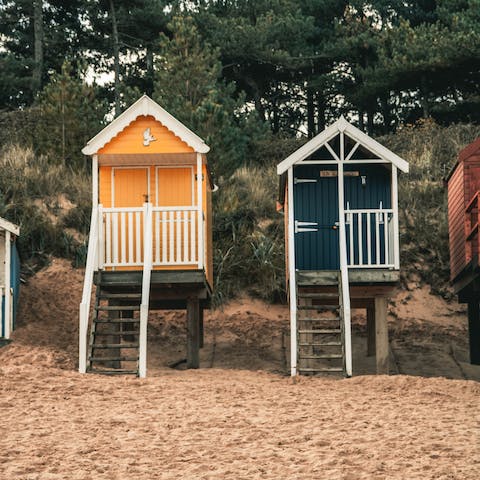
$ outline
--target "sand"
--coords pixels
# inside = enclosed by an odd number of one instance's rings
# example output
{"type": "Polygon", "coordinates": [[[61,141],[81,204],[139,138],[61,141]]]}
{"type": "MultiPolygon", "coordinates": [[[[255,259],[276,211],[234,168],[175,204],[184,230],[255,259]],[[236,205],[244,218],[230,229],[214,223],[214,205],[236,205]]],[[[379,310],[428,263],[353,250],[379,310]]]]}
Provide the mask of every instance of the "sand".
{"type": "MultiPolygon", "coordinates": [[[[425,288],[400,292],[390,307],[392,363],[400,374],[389,376],[359,375],[351,379],[299,378],[295,383],[287,375],[288,312],[284,306],[271,306],[246,298],[233,302],[224,309],[205,316],[206,342],[202,353],[200,370],[186,371],[168,368],[167,364],[185,356],[185,320],[182,312],[163,312],[150,316],[148,377],[144,379],[77,374],[77,312],[82,286],[82,272],[73,270],[66,261],[54,260],[51,266],[35,275],[23,288],[18,323],[12,343],[0,349],[0,479],[356,479],[477,479],[480,475],[480,384],[476,380],[479,368],[466,364],[465,314],[463,308],[429,295],[425,288]]],[[[366,372],[371,366],[372,359],[362,360],[365,340],[364,319],[358,311],[354,320],[356,355],[366,372]]]]}

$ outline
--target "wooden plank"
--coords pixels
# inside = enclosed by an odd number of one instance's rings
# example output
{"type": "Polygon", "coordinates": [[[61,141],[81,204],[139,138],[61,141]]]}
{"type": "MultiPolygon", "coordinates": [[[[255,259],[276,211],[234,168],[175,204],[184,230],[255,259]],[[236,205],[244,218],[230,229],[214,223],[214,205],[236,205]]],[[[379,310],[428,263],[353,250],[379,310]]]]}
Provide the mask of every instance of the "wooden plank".
{"type": "Polygon", "coordinates": [[[199,316],[199,336],[200,334],[199,343],[199,347],[202,348],[204,347],[204,309],[202,305],[200,305],[199,316]]]}
{"type": "Polygon", "coordinates": [[[470,363],[474,365],[480,365],[480,306],[478,300],[476,301],[468,302],[468,315],[469,337],[470,363]]]}
{"type": "Polygon", "coordinates": [[[387,301],[386,297],[375,297],[375,329],[376,351],[376,368],[377,374],[389,374],[389,347],[388,336],[387,313],[387,301]]]}
{"type": "Polygon", "coordinates": [[[367,307],[366,311],[367,319],[367,356],[374,356],[376,347],[375,346],[376,329],[375,328],[375,306],[371,307],[367,307]]]}
{"type": "Polygon", "coordinates": [[[187,368],[191,369],[195,369],[199,368],[199,358],[200,338],[199,323],[200,313],[199,298],[192,297],[187,300],[187,368]]]}
{"type": "MultiPolygon", "coordinates": [[[[349,283],[354,285],[371,284],[397,284],[400,279],[400,271],[383,268],[360,269],[349,268],[349,283]]],[[[320,271],[303,271],[297,271],[296,276],[298,287],[319,286],[338,285],[338,272],[326,270],[320,271]]]]}

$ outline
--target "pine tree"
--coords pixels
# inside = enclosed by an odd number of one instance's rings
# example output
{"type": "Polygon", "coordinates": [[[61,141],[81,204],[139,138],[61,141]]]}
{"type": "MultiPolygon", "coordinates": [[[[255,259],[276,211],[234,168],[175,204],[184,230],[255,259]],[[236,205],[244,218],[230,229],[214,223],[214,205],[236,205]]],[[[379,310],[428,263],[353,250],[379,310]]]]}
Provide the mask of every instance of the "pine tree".
{"type": "Polygon", "coordinates": [[[171,38],[163,35],[160,44],[159,58],[156,64],[154,90],[154,99],[168,111],[205,140],[212,150],[210,158],[218,175],[229,174],[244,161],[247,154],[251,133],[254,138],[262,130],[251,116],[242,111],[244,104],[243,95],[234,100],[235,85],[231,83],[227,84],[221,80],[221,64],[219,60],[219,51],[202,42],[200,35],[191,17],[175,17],[170,24],[171,38]]]}

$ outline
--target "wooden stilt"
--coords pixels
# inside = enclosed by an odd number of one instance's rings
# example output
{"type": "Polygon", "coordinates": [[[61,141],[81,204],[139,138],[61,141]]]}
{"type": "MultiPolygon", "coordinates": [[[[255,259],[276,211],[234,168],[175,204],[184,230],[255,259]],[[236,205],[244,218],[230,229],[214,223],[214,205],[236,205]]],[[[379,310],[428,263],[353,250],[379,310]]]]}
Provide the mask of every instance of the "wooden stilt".
{"type": "Polygon", "coordinates": [[[468,303],[468,314],[469,336],[470,362],[475,365],[480,365],[480,306],[478,301],[473,301],[468,303]]]}
{"type": "Polygon", "coordinates": [[[375,340],[376,335],[375,322],[375,309],[372,305],[372,307],[367,307],[366,311],[367,317],[367,356],[374,356],[376,347],[375,340]]]}
{"type": "Polygon", "coordinates": [[[375,333],[376,355],[376,364],[377,374],[389,374],[389,347],[388,336],[387,313],[387,299],[384,297],[375,297],[375,333]]]}
{"type": "Polygon", "coordinates": [[[199,368],[199,356],[200,334],[200,330],[199,326],[200,322],[200,306],[198,297],[194,297],[187,300],[187,368],[199,368]]]}
{"type": "Polygon", "coordinates": [[[204,347],[204,311],[203,307],[200,306],[199,313],[199,347],[202,348],[204,347]]]}

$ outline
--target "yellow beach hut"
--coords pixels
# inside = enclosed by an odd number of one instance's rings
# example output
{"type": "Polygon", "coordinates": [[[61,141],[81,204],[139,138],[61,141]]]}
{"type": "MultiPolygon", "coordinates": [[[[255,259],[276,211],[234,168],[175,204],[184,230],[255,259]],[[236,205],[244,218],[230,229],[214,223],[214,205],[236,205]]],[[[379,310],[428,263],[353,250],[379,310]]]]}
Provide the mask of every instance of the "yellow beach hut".
{"type": "Polygon", "coordinates": [[[203,309],[209,306],[213,284],[212,228],[211,195],[213,187],[206,157],[209,147],[196,135],[145,94],[86,144],[82,152],[92,157],[92,216],[82,301],[80,305],[79,372],[130,373],[146,377],[148,312],[152,309],[187,309],[187,368],[199,368],[199,349],[203,342],[203,309]],[[96,288],[95,304],[91,312],[90,299],[94,284],[96,288]]]}

